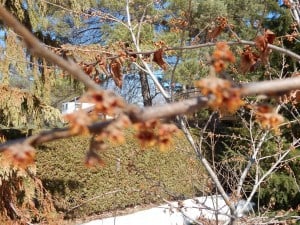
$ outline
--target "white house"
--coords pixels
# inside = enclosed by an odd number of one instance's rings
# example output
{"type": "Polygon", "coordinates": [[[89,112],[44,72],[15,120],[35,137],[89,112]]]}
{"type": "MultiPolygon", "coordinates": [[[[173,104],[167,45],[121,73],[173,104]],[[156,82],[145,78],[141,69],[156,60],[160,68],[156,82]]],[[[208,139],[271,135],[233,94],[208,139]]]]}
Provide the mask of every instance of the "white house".
{"type": "MultiPolygon", "coordinates": [[[[62,103],[61,111],[62,115],[69,114],[81,109],[87,112],[92,112],[96,104],[87,102],[82,102],[80,101],[80,97],[77,97],[70,101],[62,103]]],[[[116,117],[103,114],[98,114],[99,118],[105,120],[113,119],[116,117]]]]}
{"type": "Polygon", "coordinates": [[[80,109],[84,110],[88,112],[92,111],[95,105],[94,103],[82,102],[79,101],[79,97],[77,97],[72,100],[72,101],[62,103],[62,107],[61,109],[62,115],[68,114],[76,111],[80,109]]]}

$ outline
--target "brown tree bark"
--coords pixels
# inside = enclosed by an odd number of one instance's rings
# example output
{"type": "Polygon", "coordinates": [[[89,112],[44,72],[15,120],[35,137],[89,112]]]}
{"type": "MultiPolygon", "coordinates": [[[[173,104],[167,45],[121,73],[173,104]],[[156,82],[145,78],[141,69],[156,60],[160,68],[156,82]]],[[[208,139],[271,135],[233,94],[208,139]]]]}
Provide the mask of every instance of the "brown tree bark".
{"type": "Polygon", "coordinates": [[[150,93],[150,89],[147,77],[147,75],[144,71],[140,71],[139,73],[141,86],[142,98],[143,96],[143,102],[144,106],[152,106],[152,99],[150,93]]]}

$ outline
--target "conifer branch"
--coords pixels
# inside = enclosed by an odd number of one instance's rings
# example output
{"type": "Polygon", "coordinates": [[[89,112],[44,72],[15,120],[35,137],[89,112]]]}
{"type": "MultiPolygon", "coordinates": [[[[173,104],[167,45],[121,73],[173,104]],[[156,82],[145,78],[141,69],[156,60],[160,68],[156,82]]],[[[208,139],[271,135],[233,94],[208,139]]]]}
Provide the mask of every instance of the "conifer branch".
{"type": "Polygon", "coordinates": [[[77,79],[84,83],[90,89],[98,90],[101,88],[95,82],[88,77],[74,61],[68,61],[57,55],[49,50],[29,31],[13,16],[2,6],[0,6],[0,19],[8,26],[13,29],[16,33],[22,37],[28,48],[32,53],[34,55],[44,58],[53,63],[59,66],[71,74],[77,79]]]}

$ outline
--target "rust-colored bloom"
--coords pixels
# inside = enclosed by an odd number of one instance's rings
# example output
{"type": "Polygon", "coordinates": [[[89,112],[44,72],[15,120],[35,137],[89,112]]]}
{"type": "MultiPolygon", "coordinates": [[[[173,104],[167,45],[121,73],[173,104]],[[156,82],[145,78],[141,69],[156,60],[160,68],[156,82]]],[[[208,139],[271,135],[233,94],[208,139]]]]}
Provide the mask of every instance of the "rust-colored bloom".
{"type": "Polygon", "coordinates": [[[138,131],[138,132],[136,136],[138,140],[139,140],[142,147],[151,147],[156,145],[157,143],[157,136],[153,130],[142,130],[138,131]]]}
{"type": "Polygon", "coordinates": [[[125,105],[121,98],[117,97],[113,92],[105,91],[100,90],[102,91],[90,91],[85,94],[81,99],[81,101],[89,102],[95,104],[94,112],[97,113],[102,113],[108,115],[115,115],[119,113],[122,108],[124,108],[125,105]]]}
{"type": "Polygon", "coordinates": [[[88,126],[92,123],[92,119],[86,112],[82,110],[79,110],[75,112],[70,114],[65,115],[64,117],[69,123],[70,130],[72,134],[88,134],[89,132],[88,126]]]}
{"type": "Polygon", "coordinates": [[[35,156],[36,152],[34,148],[30,145],[26,143],[20,143],[12,145],[5,149],[4,154],[6,154],[9,160],[11,160],[13,164],[19,167],[24,168],[25,168],[34,163],[35,156]]]}
{"type": "Polygon", "coordinates": [[[219,42],[216,44],[216,48],[212,55],[213,65],[216,72],[219,73],[224,70],[227,66],[228,63],[231,63],[235,62],[235,58],[229,47],[226,42],[219,42]]]}
{"type": "Polygon", "coordinates": [[[240,89],[233,87],[231,82],[227,80],[226,80],[213,77],[211,78],[205,78],[200,80],[195,83],[195,86],[199,88],[203,95],[208,96],[209,98],[209,103],[208,101],[209,106],[216,110],[218,110],[222,113],[226,112],[233,113],[239,108],[244,105],[244,101],[241,98],[241,96],[240,89]]]}
{"type": "Polygon", "coordinates": [[[276,112],[276,110],[272,108],[272,107],[268,105],[262,104],[263,105],[254,106],[253,108],[255,111],[256,121],[260,124],[263,129],[273,129],[275,133],[279,134],[280,132],[279,127],[284,121],[284,117],[276,112]]]}
{"type": "Polygon", "coordinates": [[[157,140],[160,150],[163,151],[167,150],[170,146],[171,145],[173,136],[179,131],[176,125],[172,124],[161,124],[158,129],[158,140],[157,140]]]}

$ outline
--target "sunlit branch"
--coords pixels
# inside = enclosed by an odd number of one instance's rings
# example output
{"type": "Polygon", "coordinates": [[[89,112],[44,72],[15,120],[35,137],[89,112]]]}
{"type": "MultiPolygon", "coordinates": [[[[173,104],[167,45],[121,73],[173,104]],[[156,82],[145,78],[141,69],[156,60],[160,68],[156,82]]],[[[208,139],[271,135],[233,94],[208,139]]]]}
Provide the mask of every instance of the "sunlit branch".
{"type": "Polygon", "coordinates": [[[244,84],[241,89],[241,94],[245,96],[251,95],[262,94],[270,94],[270,95],[282,92],[298,89],[300,89],[300,77],[294,77],[290,78],[274,80],[257,82],[247,83],[249,84],[244,84]]]}
{"type": "Polygon", "coordinates": [[[256,147],[254,142],[253,144],[252,142],[253,148],[253,153],[247,164],[247,165],[243,171],[239,180],[238,186],[236,191],[238,196],[240,195],[243,185],[248,174],[252,166],[256,161],[257,155],[261,149],[262,145],[267,137],[268,131],[266,131],[262,136],[256,147]]]}
{"type": "Polygon", "coordinates": [[[148,8],[152,3],[150,3],[146,5],[144,9],[143,13],[140,20],[138,24],[137,39],[137,45],[141,44],[139,43],[140,41],[140,36],[141,32],[142,24],[146,15],[146,12],[148,8]]]}
{"type": "Polygon", "coordinates": [[[291,146],[289,149],[284,152],[270,168],[255,184],[252,188],[251,192],[244,206],[241,210],[242,211],[249,205],[253,197],[257,191],[257,190],[263,181],[265,181],[266,178],[272,174],[272,173],[277,167],[284,159],[296,146],[291,146]]]}

